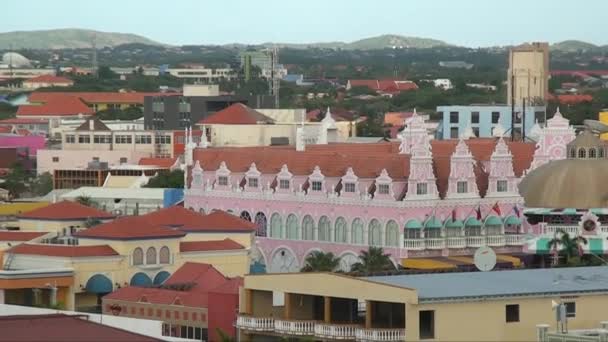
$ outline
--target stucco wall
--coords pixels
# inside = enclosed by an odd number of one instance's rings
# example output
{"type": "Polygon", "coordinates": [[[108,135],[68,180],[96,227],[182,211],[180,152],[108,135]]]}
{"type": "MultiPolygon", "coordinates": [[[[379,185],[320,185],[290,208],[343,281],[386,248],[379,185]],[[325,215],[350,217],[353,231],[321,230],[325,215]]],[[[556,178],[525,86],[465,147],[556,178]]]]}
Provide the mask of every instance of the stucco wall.
{"type": "Polygon", "coordinates": [[[40,174],[47,172],[53,173],[57,169],[75,169],[86,168],[93,159],[93,157],[99,157],[100,162],[108,162],[108,166],[116,166],[121,164],[120,161],[121,158],[126,158],[128,164],[137,164],[140,158],[153,156],[149,153],[130,151],[110,151],[92,150],[88,151],[76,150],[38,150],[37,157],[37,172],[40,174]],[[56,162],[53,162],[53,157],[57,157],[60,159],[56,162]]]}

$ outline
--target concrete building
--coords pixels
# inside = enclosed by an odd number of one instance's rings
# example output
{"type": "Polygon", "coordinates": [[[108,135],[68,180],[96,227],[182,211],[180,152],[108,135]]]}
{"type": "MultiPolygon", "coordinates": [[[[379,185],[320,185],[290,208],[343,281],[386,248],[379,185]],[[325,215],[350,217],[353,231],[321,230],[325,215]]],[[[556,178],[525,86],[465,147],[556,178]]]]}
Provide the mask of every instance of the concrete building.
{"type": "Polygon", "coordinates": [[[90,163],[94,163],[96,167],[101,163],[106,163],[109,168],[120,166],[124,164],[137,164],[141,158],[152,157],[151,153],[129,150],[89,150],[79,149],[69,150],[39,149],[36,156],[37,166],[37,173],[40,174],[47,172],[54,174],[56,170],[86,170],[91,166],[90,163]]]}
{"type": "Polygon", "coordinates": [[[333,273],[312,273],[261,275],[250,275],[245,277],[240,313],[236,323],[242,341],[254,341],[278,335],[285,338],[302,337],[314,339],[336,339],[366,341],[415,341],[424,340],[449,341],[534,341],[537,337],[537,324],[556,321],[553,303],[565,303],[569,329],[593,329],[608,318],[603,308],[608,304],[608,267],[576,267],[572,268],[517,270],[510,271],[382,276],[361,277],[357,278],[333,273]]]}
{"type": "Polygon", "coordinates": [[[179,78],[190,80],[195,82],[208,83],[216,83],[222,80],[231,80],[237,78],[236,71],[230,68],[216,68],[196,67],[191,68],[169,68],[165,71],[172,76],[179,78]]]}
{"type": "Polygon", "coordinates": [[[70,87],[75,83],[71,79],[64,77],[49,75],[40,75],[40,76],[28,79],[23,82],[23,88],[31,90],[40,88],[53,87],[70,87]]]}
{"type": "Polygon", "coordinates": [[[28,130],[32,134],[36,135],[49,136],[49,123],[47,120],[41,119],[21,118],[23,119],[13,118],[6,119],[0,120],[0,126],[5,127],[11,127],[15,130],[28,130]]]}
{"type": "Polygon", "coordinates": [[[509,66],[507,74],[508,92],[507,103],[511,104],[513,99],[515,104],[521,106],[525,100],[526,104],[535,105],[544,105],[549,91],[548,81],[550,76],[549,65],[549,43],[534,42],[525,44],[512,48],[509,53],[509,66]]]}
{"type": "MultiPolygon", "coordinates": [[[[438,106],[437,110],[441,115],[442,119],[442,123],[440,124],[438,137],[441,139],[457,139],[465,134],[473,133],[475,137],[484,138],[493,137],[493,130],[498,126],[506,136],[510,136],[510,132],[512,119],[512,109],[510,105],[479,105],[457,106],[438,106]]],[[[521,106],[515,108],[515,128],[516,136],[520,136],[524,123],[525,125],[526,136],[529,136],[536,122],[541,125],[545,124],[546,112],[545,106],[526,106],[525,113],[525,124],[523,117],[523,111],[521,106]]]]}

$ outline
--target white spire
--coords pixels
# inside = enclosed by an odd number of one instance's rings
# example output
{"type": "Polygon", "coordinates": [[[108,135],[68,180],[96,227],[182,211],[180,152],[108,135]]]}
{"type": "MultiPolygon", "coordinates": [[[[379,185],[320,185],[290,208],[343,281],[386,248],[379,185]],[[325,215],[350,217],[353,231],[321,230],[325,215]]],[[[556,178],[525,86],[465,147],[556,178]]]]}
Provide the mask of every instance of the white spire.
{"type": "Polygon", "coordinates": [[[336,121],[334,120],[330,110],[330,107],[327,107],[327,110],[325,115],[321,122],[322,122],[322,126],[326,128],[335,128],[336,126],[336,121]]]}
{"type": "Polygon", "coordinates": [[[201,138],[198,146],[201,148],[207,148],[209,145],[209,143],[207,139],[205,128],[203,126],[202,131],[201,138]]]}
{"type": "Polygon", "coordinates": [[[493,133],[492,133],[494,137],[503,137],[505,133],[505,131],[501,124],[497,124],[493,129],[493,133]]]}
{"type": "Polygon", "coordinates": [[[460,138],[461,139],[467,140],[471,138],[475,138],[476,136],[471,126],[468,126],[464,131],[460,138]]]}

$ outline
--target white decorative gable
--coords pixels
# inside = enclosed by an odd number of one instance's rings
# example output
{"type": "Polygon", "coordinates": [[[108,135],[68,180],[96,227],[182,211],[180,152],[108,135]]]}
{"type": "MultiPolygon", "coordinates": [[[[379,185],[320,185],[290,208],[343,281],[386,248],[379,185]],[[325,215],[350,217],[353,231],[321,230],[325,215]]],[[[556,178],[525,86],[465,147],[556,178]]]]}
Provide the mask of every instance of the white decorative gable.
{"type": "Polygon", "coordinates": [[[231,172],[227,167],[226,163],[222,160],[219,167],[216,171],[216,178],[214,188],[217,189],[230,189],[231,187],[231,172]]]}
{"type": "Polygon", "coordinates": [[[569,120],[563,117],[558,108],[553,117],[547,121],[547,126],[539,132],[536,148],[531,166],[528,172],[542,165],[551,160],[559,160],[567,158],[567,144],[568,144],[575,139],[575,132],[573,127],[569,125],[569,120]]]}
{"type": "Polygon", "coordinates": [[[510,196],[517,195],[517,179],[515,176],[513,168],[513,157],[508,147],[503,138],[499,138],[490,159],[488,182],[488,189],[486,197],[505,196],[510,196]]]}
{"type": "Polygon", "coordinates": [[[408,200],[433,199],[439,199],[436,183],[436,179],[433,170],[432,149],[429,138],[425,131],[424,135],[420,136],[420,140],[418,144],[411,147],[410,150],[411,154],[410,163],[410,171],[408,179],[408,189],[405,199],[408,200]]]}
{"type": "Polygon", "coordinates": [[[279,193],[284,193],[291,192],[293,188],[293,174],[288,170],[288,166],[285,164],[283,164],[280,171],[276,176],[277,180],[277,185],[274,190],[279,193]]]}
{"type": "Polygon", "coordinates": [[[309,180],[308,194],[321,193],[325,193],[326,190],[325,185],[325,177],[322,173],[319,167],[320,166],[315,166],[313,171],[311,175],[309,175],[308,182],[309,180]]]}
{"type": "Polygon", "coordinates": [[[382,169],[381,173],[375,180],[375,186],[376,188],[374,194],[374,199],[387,199],[394,200],[395,198],[393,190],[393,180],[389,175],[386,169],[382,169]]]}
{"type": "Polygon", "coordinates": [[[359,187],[358,178],[353,171],[352,167],[349,167],[344,175],[341,179],[342,184],[342,188],[340,196],[346,197],[351,196],[355,196],[359,194],[359,187]]]}
{"type": "Polygon", "coordinates": [[[263,184],[261,184],[261,173],[257,168],[256,163],[252,162],[249,169],[248,170],[245,174],[245,187],[252,190],[257,189],[261,189],[263,188],[263,184]]]}
{"type": "Polygon", "coordinates": [[[403,130],[398,137],[401,141],[399,149],[399,154],[411,154],[413,149],[418,146],[424,145],[428,144],[429,138],[427,130],[425,121],[423,117],[417,114],[415,109],[413,115],[406,122],[403,130]]]}
{"type": "Polygon", "coordinates": [[[200,162],[197,160],[193,168],[192,169],[192,179],[190,188],[194,188],[195,189],[199,188],[203,188],[204,184],[203,177],[203,170],[200,165],[200,162]]]}
{"type": "Polygon", "coordinates": [[[446,195],[447,198],[478,198],[479,194],[474,169],[475,161],[467,145],[463,139],[460,139],[454,152],[451,157],[450,168],[450,173],[448,181],[448,189],[446,195]]]}

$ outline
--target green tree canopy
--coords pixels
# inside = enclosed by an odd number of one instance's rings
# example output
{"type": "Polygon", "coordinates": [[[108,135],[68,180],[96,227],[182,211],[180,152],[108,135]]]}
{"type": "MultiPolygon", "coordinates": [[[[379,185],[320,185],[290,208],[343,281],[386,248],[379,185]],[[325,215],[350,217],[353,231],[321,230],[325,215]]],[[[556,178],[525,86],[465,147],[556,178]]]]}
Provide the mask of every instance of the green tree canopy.
{"type": "Polygon", "coordinates": [[[304,266],[301,270],[301,272],[332,272],[336,271],[338,267],[340,262],[340,258],[335,256],[332,252],[325,253],[320,251],[314,251],[306,257],[304,266]]]}
{"type": "Polygon", "coordinates": [[[351,272],[357,272],[366,274],[370,274],[376,272],[391,270],[395,270],[394,266],[390,259],[390,254],[385,254],[383,249],[379,247],[370,246],[367,251],[361,251],[360,260],[362,261],[353,264],[351,268],[351,272]]]}
{"type": "Polygon", "coordinates": [[[184,188],[184,173],[181,169],[177,169],[172,171],[165,171],[161,172],[156,176],[151,178],[145,187],[150,188],[184,188]]]}
{"type": "Polygon", "coordinates": [[[53,180],[52,175],[48,172],[46,172],[33,179],[30,185],[30,191],[32,195],[39,196],[43,196],[47,194],[53,190],[53,180]]]}
{"type": "Polygon", "coordinates": [[[566,231],[559,229],[554,238],[550,240],[548,244],[549,248],[557,250],[560,255],[564,256],[564,263],[569,264],[572,258],[576,257],[581,256],[582,252],[581,250],[582,246],[587,244],[587,239],[581,236],[577,236],[573,238],[566,231]]]}

